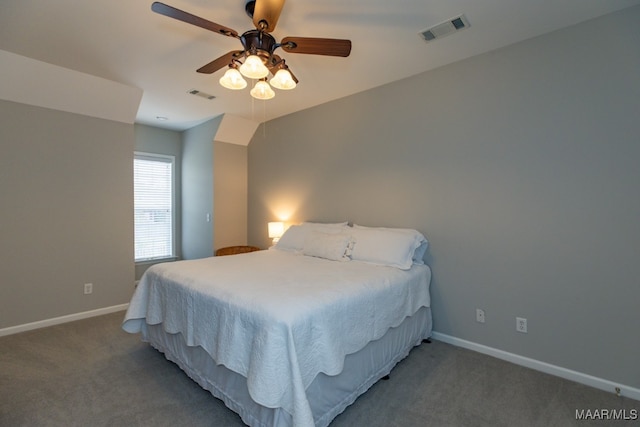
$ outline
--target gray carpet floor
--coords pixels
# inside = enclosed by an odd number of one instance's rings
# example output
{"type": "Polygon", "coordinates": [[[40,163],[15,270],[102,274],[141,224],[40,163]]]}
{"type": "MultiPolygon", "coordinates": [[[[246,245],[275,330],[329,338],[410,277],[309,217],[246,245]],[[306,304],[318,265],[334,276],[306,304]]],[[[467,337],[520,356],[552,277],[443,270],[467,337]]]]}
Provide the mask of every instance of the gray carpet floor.
{"type": "MultiPolygon", "coordinates": [[[[129,335],[119,328],[125,312],[121,312],[0,338],[0,426],[244,426],[240,418],[190,379],[175,365],[154,349],[140,341],[139,335],[129,335]]],[[[576,421],[576,410],[621,409],[640,412],[640,402],[578,384],[434,340],[413,349],[408,357],[397,365],[388,381],[380,381],[335,419],[330,427],[493,426],[550,426],[639,425],[640,421],[576,421]]]]}

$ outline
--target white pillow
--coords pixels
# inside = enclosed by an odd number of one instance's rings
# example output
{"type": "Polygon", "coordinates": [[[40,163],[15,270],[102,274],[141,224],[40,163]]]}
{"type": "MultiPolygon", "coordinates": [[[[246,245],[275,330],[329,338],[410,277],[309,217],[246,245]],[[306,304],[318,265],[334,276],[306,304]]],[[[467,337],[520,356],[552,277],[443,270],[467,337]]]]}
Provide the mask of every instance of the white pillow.
{"type": "Polygon", "coordinates": [[[413,257],[413,263],[417,264],[424,265],[424,256],[428,247],[428,242],[426,239],[415,249],[413,257]]]}
{"type": "Polygon", "coordinates": [[[419,244],[415,250],[412,258],[413,262],[417,264],[424,264],[424,256],[428,247],[429,243],[423,234],[418,231],[414,229],[402,228],[371,227],[367,227],[354,224],[353,228],[365,229],[374,230],[384,230],[395,231],[400,233],[404,233],[408,235],[413,236],[419,244]]]}
{"type": "Polygon", "coordinates": [[[391,266],[405,270],[410,269],[414,261],[414,257],[417,249],[426,244],[426,240],[422,234],[414,230],[404,229],[372,228],[359,226],[354,226],[351,232],[354,239],[354,244],[351,259],[381,265],[391,266]]]}
{"type": "Polygon", "coordinates": [[[308,233],[301,253],[305,255],[327,259],[337,261],[350,261],[349,255],[352,239],[350,235],[344,233],[332,234],[312,230],[308,233]]]}
{"type": "Polygon", "coordinates": [[[308,231],[299,225],[291,225],[283,234],[278,241],[274,246],[274,248],[286,251],[298,251],[303,247],[307,232],[308,231]]]}
{"type": "Polygon", "coordinates": [[[293,252],[298,252],[303,249],[307,235],[312,231],[317,231],[329,234],[337,234],[349,227],[346,223],[331,224],[306,222],[298,225],[293,225],[288,228],[275,245],[276,249],[293,252]]]}

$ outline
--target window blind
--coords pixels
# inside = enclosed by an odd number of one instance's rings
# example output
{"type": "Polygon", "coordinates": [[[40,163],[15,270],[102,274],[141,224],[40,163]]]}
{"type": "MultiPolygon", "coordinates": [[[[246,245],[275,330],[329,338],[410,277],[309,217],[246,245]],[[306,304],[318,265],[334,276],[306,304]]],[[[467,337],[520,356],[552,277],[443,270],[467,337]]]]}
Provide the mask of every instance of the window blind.
{"type": "Polygon", "coordinates": [[[173,165],[174,161],[172,157],[146,154],[135,154],[134,159],[134,232],[135,261],[142,261],[163,258],[169,258],[174,256],[173,202],[173,165]]]}

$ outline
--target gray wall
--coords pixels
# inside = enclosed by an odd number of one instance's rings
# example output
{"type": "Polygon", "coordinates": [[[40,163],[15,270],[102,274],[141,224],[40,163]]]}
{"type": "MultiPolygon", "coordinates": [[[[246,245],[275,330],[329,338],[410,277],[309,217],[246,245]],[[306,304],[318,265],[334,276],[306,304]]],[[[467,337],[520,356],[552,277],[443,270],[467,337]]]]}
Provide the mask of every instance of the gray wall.
{"type": "Polygon", "coordinates": [[[213,195],[214,176],[213,172],[214,156],[213,145],[214,137],[220,124],[222,115],[181,133],[182,135],[182,257],[187,260],[212,256],[214,252],[213,245],[214,238],[213,219],[214,200],[213,195]],[[207,213],[210,217],[207,222],[207,213]]]}
{"type": "Polygon", "coordinates": [[[0,237],[0,328],[12,326],[127,303],[133,290],[134,273],[133,252],[133,200],[132,171],[134,136],[134,126],[125,124],[0,100],[0,237]],[[83,284],[93,282],[93,295],[83,295],[83,284]]]}
{"type": "Polygon", "coordinates": [[[247,240],[247,159],[248,147],[242,145],[219,142],[214,142],[214,162],[213,166],[214,176],[214,249],[228,246],[245,245],[247,240]]]}
{"type": "MultiPolygon", "coordinates": [[[[139,124],[135,124],[135,151],[174,156],[175,160],[175,207],[174,218],[176,230],[176,257],[181,258],[181,226],[182,222],[181,215],[181,204],[182,136],[181,132],[158,128],[139,124]]],[[[144,262],[135,264],[135,275],[137,281],[142,275],[147,268],[156,262],[144,262]]]]}
{"type": "Polygon", "coordinates": [[[365,225],[413,227],[423,232],[432,243],[426,259],[433,269],[432,296],[435,331],[634,387],[640,387],[638,326],[640,293],[637,265],[640,254],[640,139],[640,26],[640,6],[450,65],[414,77],[269,122],[267,136],[254,137],[249,147],[249,243],[267,246],[266,223],[286,214],[293,220],[348,220],[365,225]],[[515,316],[528,317],[529,334],[515,332],[515,316]],[[475,308],[486,310],[486,324],[475,323],[475,308]]]}

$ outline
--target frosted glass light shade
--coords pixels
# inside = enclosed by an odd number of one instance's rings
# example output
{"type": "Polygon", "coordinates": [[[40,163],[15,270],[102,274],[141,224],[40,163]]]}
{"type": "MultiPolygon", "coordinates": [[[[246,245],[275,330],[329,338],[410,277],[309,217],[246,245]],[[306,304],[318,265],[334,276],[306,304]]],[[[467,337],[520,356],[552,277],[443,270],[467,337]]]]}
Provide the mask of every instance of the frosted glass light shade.
{"type": "Polygon", "coordinates": [[[238,70],[234,68],[229,68],[225,73],[220,79],[219,81],[222,86],[229,89],[235,90],[239,90],[244,89],[247,85],[247,83],[242,76],[238,70]]]}
{"type": "Polygon", "coordinates": [[[257,99],[266,100],[273,98],[275,96],[275,92],[271,88],[267,82],[263,80],[257,82],[255,86],[250,92],[251,96],[257,99]]]}
{"type": "Polygon", "coordinates": [[[263,63],[261,58],[256,55],[249,55],[239,69],[242,74],[246,77],[253,79],[260,79],[265,77],[269,74],[269,70],[263,63]]]}
{"type": "Polygon", "coordinates": [[[273,87],[283,90],[288,90],[292,89],[296,87],[296,83],[293,79],[290,72],[285,69],[281,69],[276,72],[274,77],[272,78],[270,82],[273,87]]]}

